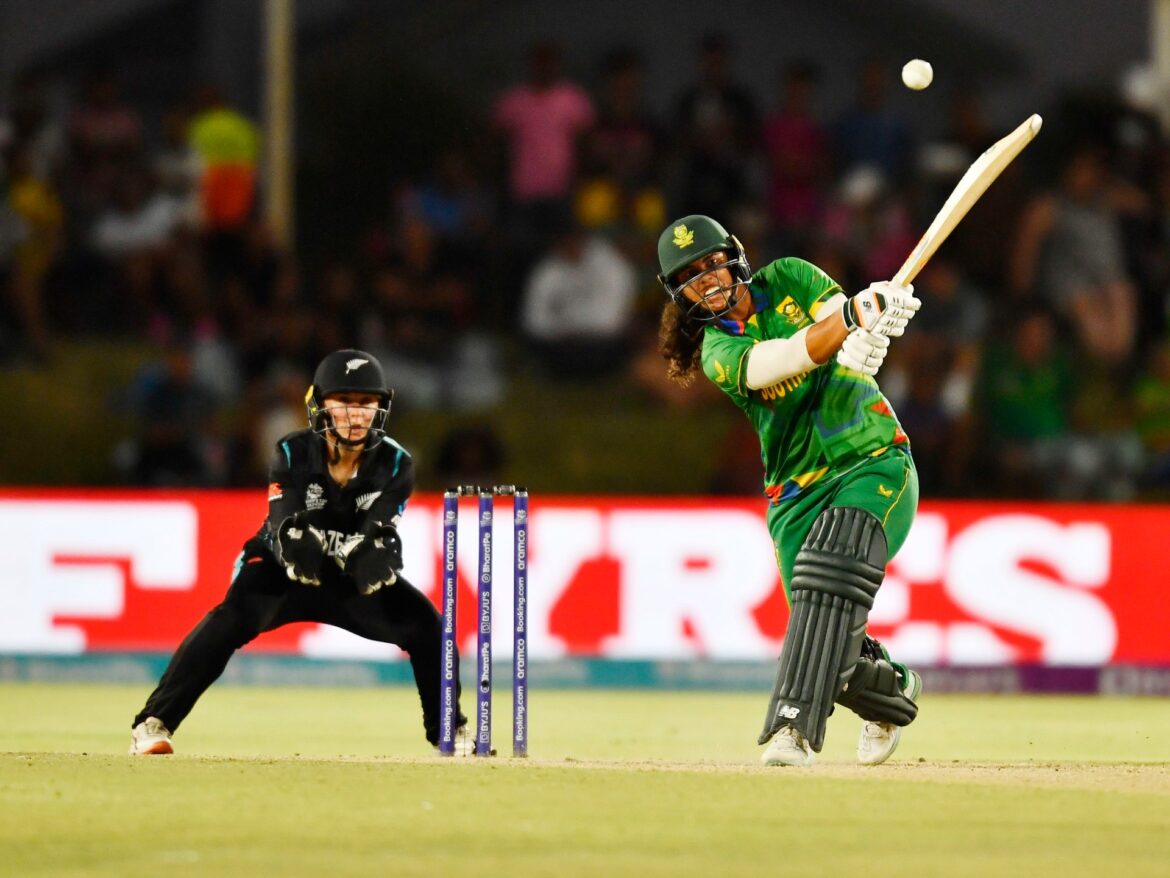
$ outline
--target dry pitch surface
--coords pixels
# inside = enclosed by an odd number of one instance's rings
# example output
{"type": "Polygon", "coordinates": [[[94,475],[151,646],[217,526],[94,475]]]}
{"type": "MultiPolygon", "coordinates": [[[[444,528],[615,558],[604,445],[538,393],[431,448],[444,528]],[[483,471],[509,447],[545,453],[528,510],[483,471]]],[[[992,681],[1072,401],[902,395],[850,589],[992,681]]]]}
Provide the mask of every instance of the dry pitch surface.
{"type": "MultiPolygon", "coordinates": [[[[1155,699],[923,696],[922,713],[890,763],[870,770],[851,764],[858,722],[848,714],[834,717],[821,761],[810,770],[761,768],[755,743],[766,694],[564,691],[533,694],[531,759],[439,760],[422,741],[416,695],[409,690],[212,688],[177,736],[175,758],[125,758],[130,718],[147,692],[137,687],[9,684],[0,689],[0,876],[340,876],[465,874],[529,876],[832,875],[1170,875],[1170,701],[1155,699]]],[[[497,746],[507,753],[508,698],[497,699],[497,746]]]]}

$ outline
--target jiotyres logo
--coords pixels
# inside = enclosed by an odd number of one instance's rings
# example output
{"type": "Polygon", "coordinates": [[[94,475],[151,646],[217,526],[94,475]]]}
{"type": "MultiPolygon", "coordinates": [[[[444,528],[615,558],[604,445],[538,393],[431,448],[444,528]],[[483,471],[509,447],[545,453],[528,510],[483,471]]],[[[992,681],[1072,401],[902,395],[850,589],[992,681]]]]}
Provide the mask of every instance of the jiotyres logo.
{"type": "MultiPolygon", "coordinates": [[[[1162,585],[1170,574],[1170,561],[1146,549],[1170,528],[1170,511],[1159,507],[1036,506],[1020,509],[990,504],[926,503],[888,572],[871,613],[870,627],[900,660],[927,665],[1039,662],[1062,666],[1117,661],[1170,664],[1170,603],[1163,600],[1162,585]]],[[[529,617],[524,660],[583,655],[669,659],[699,657],[774,661],[788,617],[765,521],[766,500],[716,501],[598,498],[536,501],[520,545],[519,571],[525,579],[529,617]]],[[[263,517],[263,499],[250,492],[189,492],[168,500],[110,492],[111,498],[0,497],[0,530],[11,570],[0,582],[0,652],[76,653],[94,647],[106,650],[172,649],[204,612],[222,599],[238,549],[263,517]]],[[[445,538],[439,497],[415,497],[398,526],[406,551],[405,578],[439,603],[443,567],[455,568],[455,534],[445,538]]],[[[325,626],[297,626],[264,635],[250,649],[297,652],[317,656],[387,655],[384,649],[325,626]]],[[[496,589],[492,610],[498,631],[511,628],[515,544],[503,525],[492,549],[496,589]]],[[[479,576],[477,539],[460,540],[459,591],[473,596],[479,576]]],[[[461,646],[471,653],[478,621],[474,600],[463,600],[457,632],[461,646]]],[[[330,532],[327,547],[334,552],[347,535],[330,532]]],[[[499,651],[510,654],[510,638],[496,638],[499,651]]]]}
{"type": "Polygon", "coordinates": [[[901,658],[932,664],[999,664],[1017,661],[1036,661],[1056,665],[1094,665],[1108,662],[1115,654],[1120,634],[1113,610],[1099,592],[1109,583],[1113,567],[1112,536],[1108,526],[1099,522],[1060,523],[1040,515],[1008,514],[987,516],[957,529],[941,513],[920,513],[906,542],[892,564],[871,613],[871,627],[879,628],[887,647],[901,658]],[[928,589],[942,592],[930,602],[939,608],[926,615],[914,605],[931,599],[928,589]]]}
{"type": "Polygon", "coordinates": [[[89,645],[84,620],[111,623],[125,616],[128,586],[147,592],[178,593],[195,587],[198,574],[197,537],[199,518],[196,504],[185,501],[157,501],[148,503],[90,500],[0,500],[0,536],[6,550],[6,574],[0,582],[0,652],[81,653],[89,645]]]}

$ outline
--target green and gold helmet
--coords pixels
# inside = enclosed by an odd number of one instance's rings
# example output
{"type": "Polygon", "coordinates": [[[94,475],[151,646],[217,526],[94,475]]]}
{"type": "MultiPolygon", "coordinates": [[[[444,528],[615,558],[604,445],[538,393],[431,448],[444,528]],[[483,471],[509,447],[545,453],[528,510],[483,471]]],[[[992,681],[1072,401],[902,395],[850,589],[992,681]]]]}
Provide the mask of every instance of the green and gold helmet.
{"type": "Polygon", "coordinates": [[[673,222],[662,232],[658,240],[659,280],[670,297],[683,311],[687,319],[702,322],[709,322],[730,312],[738,302],[752,276],[752,272],[741,243],[714,219],[703,215],[689,215],[673,222]],[[717,251],[725,251],[728,255],[728,262],[718,267],[730,269],[733,280],[733,288],[726,291],[726,306],[714,312],[703,301],[691,302],[682,292],[683,288],[708,272],[689,278],[686,283],[679,283],[676,275],[690,264],[717,251]]]}

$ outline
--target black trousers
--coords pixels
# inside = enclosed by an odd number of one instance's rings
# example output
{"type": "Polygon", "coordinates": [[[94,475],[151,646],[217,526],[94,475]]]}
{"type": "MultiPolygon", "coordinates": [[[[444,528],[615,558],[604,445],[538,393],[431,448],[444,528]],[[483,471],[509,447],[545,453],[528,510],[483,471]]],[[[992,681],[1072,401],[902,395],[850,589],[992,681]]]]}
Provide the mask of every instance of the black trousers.
{"type": "MultiPolygon", "coordinates": [[[[363,598],[347,583],[329,582],[314,588],[291,580],[267,550],[258,550],[250,543],[245,550],[241,566],[222,603],[210,611],[179,645],[158,685],[134,720],[134,725],[153,715],[174,733],[209,686],[221,675],[234,652],[262,633],[296,622],[315,622],[333,625],[372,640],[394,644],[408,653],[421,702],[426,739],[434,745],[439,740],[441,617],[427,597],[400,577],[395,584],[363,598]]],[[[456,724],[467,722],[461,711],[456,724]]]]}

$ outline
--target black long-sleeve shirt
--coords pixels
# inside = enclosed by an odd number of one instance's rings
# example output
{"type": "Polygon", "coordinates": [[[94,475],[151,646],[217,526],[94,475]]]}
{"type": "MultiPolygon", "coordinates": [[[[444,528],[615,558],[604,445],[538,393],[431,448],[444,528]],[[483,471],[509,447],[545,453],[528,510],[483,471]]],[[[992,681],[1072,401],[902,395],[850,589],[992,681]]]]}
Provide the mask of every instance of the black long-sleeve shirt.
{"type": "MultiPolygon", "coordinates": [[[[327,552],[331,557],[346,539],[357,534],[368,534],[379,525],[397,523],[414,488],[415,469],[411,455],[388,436],[384,436],[361,455],[356,472],[343,488],[329,474],[326,441],[311,430],[305,429],[287,435],[277,443],[269,472],[269,515],[256,535],[281,564],[276,545],[276,535],[282,520],[307,509],[307,523],[325,532],[327,552]]],[[[322,566],[322,583],[349,581],[337,566],[330,561],[322,566]]]]}

